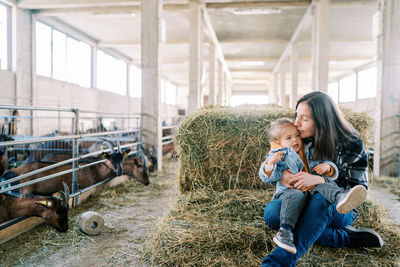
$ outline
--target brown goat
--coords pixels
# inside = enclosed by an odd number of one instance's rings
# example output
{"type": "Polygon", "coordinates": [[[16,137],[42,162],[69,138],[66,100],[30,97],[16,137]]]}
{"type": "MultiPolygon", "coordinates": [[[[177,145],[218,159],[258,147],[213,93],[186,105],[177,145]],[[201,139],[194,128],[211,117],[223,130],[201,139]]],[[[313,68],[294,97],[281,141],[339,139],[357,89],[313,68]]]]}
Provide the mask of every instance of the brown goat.
{"type": "Polygon", "coordinates": [[[69,208],[68,203],[69,191],[67,186],[64,186],[65,190],[58,193],[53,194],[53,196],[26,195],[22,195],[18,197],[7,193],[0,194],[0,224],[19,217],[22,216],[37,216],[43,218],[45,222],[61,232],[66,232],[68,229],[68,210],[69,208]]]}
{"type": "MultiPolygon", "coordinates": [[[[147,186],[150,182],[149,183],[148,169],[141,156],[128,156],[123,160],[122,167],[122,175],[126,175],[132,178],[136,179],[141,183],[147,186]]],[[[68,154],[54,154],[49,156],[44,159],[43,158],[43,162],[53,162],[51,163],[63,161],[68,159],[72,156],[68,154]]],[[[123,153],[126,154],[126,151],[123,153]]]]}
{"type": "MultiPolygon", "coordinates": [[[[78,172],[78,181],[80,188],[85,188],[91,185],[113,176],[122,172],[122,168],[121,163],[123,160],[124,155],[119,152],[114,152],[110,154],[104,153],[101,155],[107,159],[105,162],[82,169],[78,172]]],[[[62,189],[62,184],[63,180],[71,189],[72,183],[72,173],[68,173],[48,180],[23,187],[19,189],[19,194],[32,194],[49,195],[62,189]]],[[[46,167],[54,163],[55,162],[50,162],[51,158],[49,158],[49,162],[33,162],[17,168],[9,170],[1,176],[2,180],[7,180],[38,169],[46,167]]],[[[33,180],[42,177],[64,171],[71,169],[71,164],[60,166],[23,179],[18,182],[21,183],[33,180]]],[[[79,162],[78,166],[85,165],[90,162],[79,162]]],[[[99,159],[91,159],[92,162],[99,159]]],[[[128,149],[125,153],[129,153],[128,149]]]]}

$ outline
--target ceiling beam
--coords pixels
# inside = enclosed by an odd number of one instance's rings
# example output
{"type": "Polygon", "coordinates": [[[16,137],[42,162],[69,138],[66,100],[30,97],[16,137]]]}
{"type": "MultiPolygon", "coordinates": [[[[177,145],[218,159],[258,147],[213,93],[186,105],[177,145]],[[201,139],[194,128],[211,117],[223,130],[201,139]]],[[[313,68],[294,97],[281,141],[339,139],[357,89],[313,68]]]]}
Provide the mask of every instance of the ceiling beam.
{"type": "MultiPolygon", "coordinates": [[[[289,40],[277,39],[236,39],[234,40],[225,40],[219,41],[220,45],[239,44],[237,45],[250,43],[251,44],[256,44],[267,43],[265,44],[278,43],[286,46],[289,42],[289,40]]],[[[142,44],[138,41],[130,40],[120,40],[122,41],[106,42],[101,42],[97,45],[104,47],[120,47],[135,46],[139,46],[142,44]]],[[[351,44],[370,43],[374,43],[374,39],[365,39],[361,40],[353,39],[355,40],[345,39],[336,39],[329,42],[332,43],[351,44]]],[[[188,45],[188,40],[184,39],[185,40],[172,40],[162,44],[163,45],[188,45]]],[[[311,42],[311,40],[301,40],[297,42],[301,44],[306,44],[311,42]]],[[[251,60],[255,60],[254,58],[251,60]]]]}
{"type": "Polygon", "coordinates": [[[213,27],[207,10],[204,4],[201,8],[203,16],[202,16],[208,32],[210,40],[213,42],[215,49],[216,54],[218,59],[220,60],[222,67],[224,70],[226,74],[227,79],[231,81],[231,77],[229,69],[226,62],[225,61],[224,55],[221,48],[217,37],[213,27]]]}
{"type": "Polygon", "coordinates": [[[24,9],[37,9],[60,8],[68,8],[87,7],[122,6],[131,6],[133,5],[140,6],[141,0],[56,0],[19,0],[17,6],[24,9]]]}
{"type": "Polygon", "coordinates": [[[233,2],[229,3],[225,2],[217,3],[208,3],[207,2],[206,7],[212,9],[216,9],[245,8],[269,8],[290,7],[297,7],[308,6],[312,3],[311,2],[310,0],[300,0],[296,1],[267,1],[269,2],[263,1],[251,1],[233,2]]]}
{"type": "Polygon", "coordinates": [[[31,12],[39,16],[55,16],[59,15],[78,14],[88,14],[99,15],[116,14],[114,15],[129,14],[136,13],[140,12],[140,6],[111,6],[107,7],[101,6],[95,7],[82,7],[60,8],[36,9],[32,9],[31,12]]]}
{"type": "MultiPolygon", "coordinates": [[[[52,11],[48,11],[56,14],[61,13],[83,13],[90,12],[91,9],[95,10],[107,7],[115,9],[117,8],[124,9],[136,9],[140,12],[140,7],[141,1],[127,0],[120,0],[116,1],[108,0],[61,0],[56,1],[52,0],[20,0],[17,5],[15,0],[14,0],[15,4],[20,8],[26,9],[37,10],[36,13],[45,13],[45,10],[52,9],[52,11]]],[[[163,3],[163,10],[175,11],[180,10],[188,10],[188,4],[186,3],[179,4],[175,3],[167,4],[169,3],[163,3]]],[[[5,0],[10,1],[12,0],[5,0]]]]}
{"type": "Polygon", "coordinates": [[[297,41],[297,40],[304,25],[311,15],[313,6],[313,4],[311,4],[307,9],[300,22],[296,28],[291,38],[284,51],[281,55],[278,61],[273,69],[273,73],[277,73],[276,72],[279,68],[281,63],[285,60],[289,53],[291,49],[292,44],[297,41]]]}
{"type": "Polygon", "coordinates": [[[11,6],[15,7],[17,4],[17,0],[3,0],[1,1],[10,6],[11,6]]]}

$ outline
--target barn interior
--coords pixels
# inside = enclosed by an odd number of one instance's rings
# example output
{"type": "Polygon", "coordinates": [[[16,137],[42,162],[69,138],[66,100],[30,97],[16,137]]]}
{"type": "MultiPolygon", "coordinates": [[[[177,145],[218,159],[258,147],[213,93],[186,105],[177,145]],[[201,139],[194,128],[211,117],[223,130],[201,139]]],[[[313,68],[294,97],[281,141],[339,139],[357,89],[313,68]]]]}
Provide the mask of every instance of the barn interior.
{"type": "MultiPolygon", "coordinates": [[[[395,0],[147,0],[0,0],[0,120],[1,134],[12,136],[13,140],[1,140],[0,149],[7,149],[9,157],[8,168],[16,167],[26,159],[22,152],[46,141],[69,140],[70,144],[58,146],[58,150],[67,149],[74,157],[81,151],[78,145],[85,141],[103,150],[105,145],[98,142],[98,136],[115,142],[115,152],[129,148],[132,154],[141,152],[137,144],[146,144],[145,148],[158,158],[157,168],[161,173],[164,155],[176,154],[171,146],[175,129],[181,120],[206,106],[224,106],[229,107],[274,104],[294,110],[297,101],[302,95],[318,90],[329,94],[340,107],[366,113],[374,119],[375,125],[368,150],[373,159],[373,176],[400,176],[400,89],[400,3],[395,0]]],[[[0,193],[7,192],[6,182],[1,181],[0,193]]],[[[79,202],[77,190],[72,190],[73,197],[79,202]]]]}

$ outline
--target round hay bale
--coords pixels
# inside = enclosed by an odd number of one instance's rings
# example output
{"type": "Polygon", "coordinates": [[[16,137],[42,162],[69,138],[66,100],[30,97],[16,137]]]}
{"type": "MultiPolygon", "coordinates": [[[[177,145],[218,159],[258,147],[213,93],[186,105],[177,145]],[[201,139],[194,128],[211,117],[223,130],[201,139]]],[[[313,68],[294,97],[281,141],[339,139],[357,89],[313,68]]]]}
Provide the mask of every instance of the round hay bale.
{"type": "MultiPolygon", "coordinates": [[[[258,177],[258,169],[265,156],[270,149],[268,133],[270,123],[279,118],[286,117],[294,119],[295,112],[291,109],[285,109],[275,106],[250,107],[248,106],[240,108],[214,107],[208,106],[190,115],[181,122],[175,134],[175,141],[180,157],[181,165],[179,179],[179,191],[184,192],[193,191],[204,187],[219,191],[231,189],[259,189],[265,187],[258,177]]],[[[357,113],[346,110],[345,117],[360,133],[366,144],[367,130],[372,126],[372,121],[366,113],[357,113]]]]}

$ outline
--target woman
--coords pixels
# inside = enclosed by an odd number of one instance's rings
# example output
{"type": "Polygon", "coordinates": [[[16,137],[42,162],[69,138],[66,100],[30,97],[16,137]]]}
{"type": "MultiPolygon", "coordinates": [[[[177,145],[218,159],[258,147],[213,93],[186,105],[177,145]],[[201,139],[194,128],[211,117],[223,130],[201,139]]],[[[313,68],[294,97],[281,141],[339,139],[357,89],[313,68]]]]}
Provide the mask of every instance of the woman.
{"type": "MultiPolygon", "coordinates": [[[[368,188],[368,179],[367,174],[368,158],[361,139],[358,133],[344,118],[332,100],[327,94],[317,91],[303,96],[297,103],[295,124],[305,145],[305,150],[311,159],[328,160],[333,161],[339,169],[339,176],[334,182],[324,177],[304,172],[300,172],[295,175],[285,171],[280,182],[289,187],[298,189],[303,191],[317,184],[336,182],[338,186],[347,189],[357,185],[362,185],[368,188]]],[[[295,266],[298,259],[315,243],[325,246],[334,247],[381,247],[383,242],[379,234],[369,229],[356,229],[350,226],[358,215],[357,209],[345,214],[340,214],[335,210],[335,205],[329,204],[321,194],[315,194],[310,199],[303,211],[294,229],[294,239],[297,250],[296,254],[289,253],[280,247],[276,247],[274,251],[263,260],[262,266],[295,266]]],[[[280,224],[279,219],[281,200],[273,200],[266,205],[264,215],[265,222],[271,229],[278,230],[280,224]]]]}

